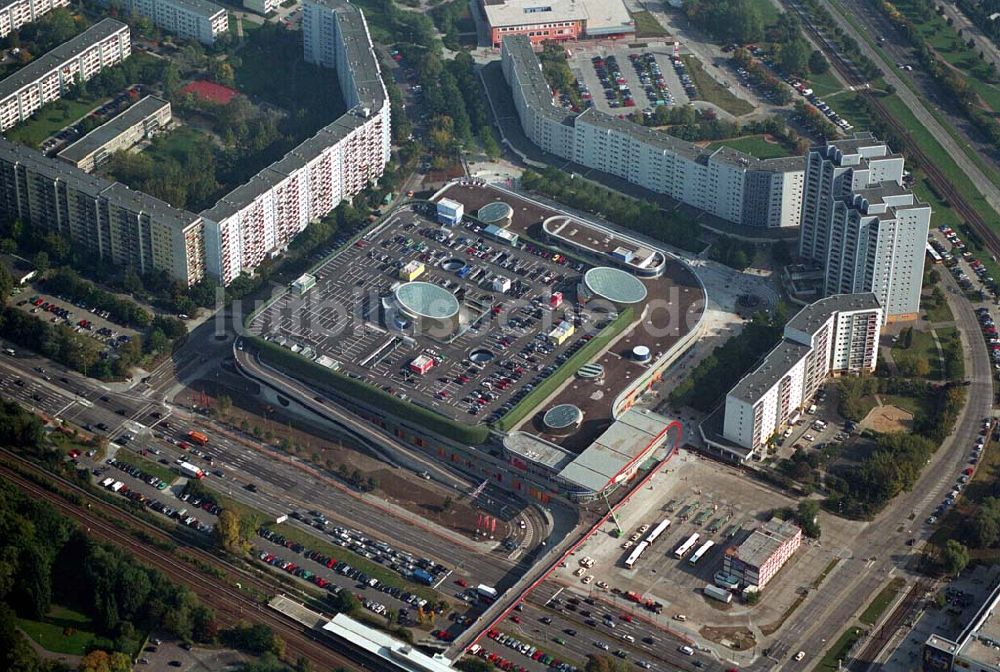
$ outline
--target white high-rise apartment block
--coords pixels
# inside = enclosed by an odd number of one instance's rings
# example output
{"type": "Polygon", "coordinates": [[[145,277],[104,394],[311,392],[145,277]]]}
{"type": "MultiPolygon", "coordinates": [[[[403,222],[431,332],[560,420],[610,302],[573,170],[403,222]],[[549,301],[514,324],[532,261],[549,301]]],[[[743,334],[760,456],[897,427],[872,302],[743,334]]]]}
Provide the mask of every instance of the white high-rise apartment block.
{"type": "Polygon", "coordinates": [[[931,214],[930,207],[917,201],[911,192],[903,187],[904,159],[868,133],[860,133],[849,139],[833,141],[824,146],[812,148],[807,157],[800,237],[800,254],[824,267],[824,293],[828,295],[845,293],[874,292],[879,299],[887,322],[916,319],[918,314],[926,243],[931,214]]]}
{"type": "Polygon", "coordinates": [[[829,376],[847,373],[873,373],[876,367],[878,342],[883,316],[876,294],[870,293],[833,295],[806,306],[786,323],[783,340],[765,358],[759,366],[741,380],[727,395],[724,406],[717,413],[723,413],[721,431],[714,437],[705,428],[712,420],[711,416],[702,427],[703,438],[711,446],[742,460],[759,454],[772,436],[797,418],[829,376]]]}
{"type": "Polygon", "coordinates": [[[761,160],[729,148],[708,150],[664,133],[592,109],[576,114],[555,105],[528,35],[513,35],[502,38],[502,65],[524,131],[528,138],[546,152],[616,176],[657,193],[662,193],[727,221],[755,228],[798,227],[801,213],[804,178],[804,157],[795,157],[761,160]]]}
{"type": "Polygon", "coordinates": [[[5,37],[10,33],[18,30],[24,25],[35,20],[55,8],[70,5],[69,0],[8,0],[0,4],[0,37],[5,37]]]}
{"type": "Polygon", "coordinates": [[[306,61],[336,69],[342,94],[349,109],[342,116],[220,200],[215,206],[201,213],[206,223],[207,269],[225,285],[244,272],[251,273],[261,262],[285,249],[292,239],[308,225],[380,178],[390,157],[391,143],[390,104],[362,11],[344,0],[306,0],[303,13],[304,52],[306,61]]]}
{"type": "MultiPolygon", "coordinates": [[[[317,53],[306,50],[307,59],[337,68],[342,95],[351,109],[199,215],[178,208],[23,146],[0,139],[0,216],[20,218],[37,228],[63,233],[102,260],[144,273],[159,270],[190,286],[208,275],[227,285],[242,273],[251,273],[262,261],[281,252],[309,223],[320,218],[382,176],[390,155],[390,105],[362,11],[345,0],[307,1],[307,16],[321,17],[329,30],[321,35],[317,53]]],[[[7,129],[45,103],[55,99],[79,75],[87,79],[104,67],[119,62],[129,55],[128,26],[108,18],[0,83],[0,118],[7,129]]],[[[318,36],[309,20],[305,21],[310,35],[318,36]]]]}
{"type": "Polygon", "coordinates": [[[5,131],[29,117],[42,106],[59,99],[79,78],[86,81],[107,67],[120,63],[131,54],[130,35],[128,25],[113,19],[104,19],[87,30],[43,55],[0,82],[0,131],[5,131]]]}
{"type": "Polygon", "coordinates": [[[183,38],[197,40],[205,44],[213,45],[217,36],[229,30],[227,9],[206,0],[127,0],[126,4],[131,12],[150,18],[156,26],[183,38]]]}

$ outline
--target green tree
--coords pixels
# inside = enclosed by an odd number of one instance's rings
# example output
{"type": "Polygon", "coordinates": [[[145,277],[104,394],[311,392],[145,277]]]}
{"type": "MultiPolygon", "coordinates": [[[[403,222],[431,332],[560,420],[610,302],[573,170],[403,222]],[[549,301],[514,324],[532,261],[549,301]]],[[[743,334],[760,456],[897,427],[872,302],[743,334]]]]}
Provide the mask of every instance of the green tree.
{"type": "Polygon", "coordinates": [[[217,545],[227,551],[234,554],[242,554],[246,551],[245,542],[241,535],[241,523],[239,514],[229,509],[223,509],[220,513],[216,524],[213,528],[213,536],[217,545]]]}
{"type": "Polygon", "coordinates": [[[818,517],[819,515],[819,501],[808,499],[800,502],[797,509],[796,518],[798,523],[802,528],[804,534],[811,538],[819,538],[821,533],[818,517]]]}
{"type": "Polygon", "coordinates": [[[781,45],[779,55],[779,63],[781,68],[786,74],[797,75],[802,75],[806,73],[810,57],[809,46],[807,42],[802,37],[798,37],[783,45],[781,45]]]}
{"type": "Polygon", "coordinates": [[[44,251],[40,251],[33,257],[33,264],[36,268],[39,275],[43,275],[50,267],[49,255],[44,251]]]}
{"type": "Polygon", "coordinates": [[[829,63],[820,50],[813,50],[809,57],[808,66],[810,73],[817,75],[826,73],[829,69],[829,63]]]}
{"type": "Polygon", "coordinates": [[[969,521],[971,541],[974,545],[980,548],[992,547],[1000,538],[1000,499],[993,497],[987,497],[982,502],[979,509],[973,518],[969,521]]]}
{"type": "Polygon", "coordinates": [[[969,560],[969,556],[967,547],[954,539],[949,539],[942,554],[942,563],[945,571],[951,574],[956,575],[960,574],[968,564],[969,560]]]}
{"type": "Polygon", "coordinates": [[[5,306],[14,287],[14,280],[10,273],[5,266],[0,266],[0,307],[5,306]]]}

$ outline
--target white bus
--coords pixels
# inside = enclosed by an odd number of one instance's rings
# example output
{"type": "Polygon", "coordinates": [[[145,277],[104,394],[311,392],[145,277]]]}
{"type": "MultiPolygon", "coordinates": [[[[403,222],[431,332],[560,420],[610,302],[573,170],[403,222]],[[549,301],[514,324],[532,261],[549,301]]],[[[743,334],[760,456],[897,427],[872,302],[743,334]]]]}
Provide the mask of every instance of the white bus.
{"type": "Polygon", "coordinates": [[[674,553],[675,557],[679,559],[683,558],[686,553],[695,545],[700,537],[699,533],[694,533],[676,549],[674,553]]]}
{"type": "Polygon", "coordinates": [[[715,545],[715,541],[708,540],[701,545],[694,554],[690,557],[689,562],[690,565],[696,565],[699,560],[715,545]]]}
{"type": "Polygon", "coordinates": [[[649,545],[648,541],[642,541],[633,549],[631,553],[625,561],[625,568],[632,569],[639,558],[649,545]]]}
{"type": "Polygon", "coordinates": [[[668,529],[671,523],[670,519],[665,519],[658,524],[649,534],[645,540],[650,544],[654,543],[661,534],[668,529]]]}

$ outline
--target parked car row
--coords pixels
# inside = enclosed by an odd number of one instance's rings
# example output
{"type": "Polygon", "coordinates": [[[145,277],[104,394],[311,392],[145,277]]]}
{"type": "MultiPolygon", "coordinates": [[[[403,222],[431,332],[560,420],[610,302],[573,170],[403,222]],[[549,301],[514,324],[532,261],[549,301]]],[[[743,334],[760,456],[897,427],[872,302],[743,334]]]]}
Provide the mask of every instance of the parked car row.
{"type": "Polygon", "coordinates": [[[609,55],[605,58],[598,56],[592,57],[592,63],[596,73],[604,89],[604,93],[610,107],[614,108],[623,107],[635,107],[635,100],[615,56],[609,55]]]}
{"type": "Polygon", "coordinates": [[[656,61],[654,53],[630,54],[629,58],[645,90],[647,98],[652,106],[673,105],[674,99],[667,85],[659,65],[656,61]]]}
{"type": "MultiPolygon", "coordinates": [[[[567,663],[561,661],[534,645],[522,642],[512,636],[492,628],[487,634],[492,639],[498,643],[514,650],[559,672],[576,672],[577,668],[567,663]]],[[[498,660],[489,660],[499,667],[505,670],[524,670],[524,668],[501,658],[498,660]],[[503,662],[510,662],[509,666],[504,666],[503,662]]],[[[480,655],[488,659],[491,654],[482,655],[481,651],[473,651],[473,646],[468,652],[474,655],[480,655]]]]}
{"type": "Polygon", "coordinates": [[[115,468],[143,481],[159,490],[164,490],[168,487],[169,483],[151,475],[146,473],[137,467],[126,462],[112,458],[108,458],[105,463],[115,468]]]}
{"type": "Polygon", "coordinates": [[[204,533],[211,531],[212,526],[204,523],[188,513],[187,509],[175,509],[155,498],[146,497],[138,490],[131,489],[121,481],[117,481],[112,477],[108,477],[99,483],[104,488],[123,496],[138,504],[144,505],[154,511],[176,520],[181,524],[204,533]]]}
{"type": "Polygon", "coordinates": [[[673,66],[689,98],[693,99],[697,97],[697,89],[693,80],[686,71],[686,67],[682,59],[678,55],[671,58],[673,66]]]}
{"type": "Polygon", "coordinates": [[[396,586],[390,586],[374,578],[369,576],[359,569],[351,566],[347,563],[325,555],[317,551],[306,549],[300,544],[289,539],[265,527],[260,527],[258,531],[258,535],[276,544],[281,545],[314,561],[341,575],[351,579],[362,585],[390,595],[400,601],[417,608],[426,608],[428,604],[427,600],[396,586]]]}

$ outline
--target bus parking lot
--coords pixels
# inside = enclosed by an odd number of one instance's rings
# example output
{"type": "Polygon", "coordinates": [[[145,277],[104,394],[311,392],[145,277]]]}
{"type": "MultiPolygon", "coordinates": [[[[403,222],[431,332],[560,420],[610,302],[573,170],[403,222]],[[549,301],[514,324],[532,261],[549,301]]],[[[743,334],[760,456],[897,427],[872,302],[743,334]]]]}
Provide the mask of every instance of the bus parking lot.
{"type": "MultiPolygon", "coordinates": [[[[652,488],[633,495],[630,503],[618,512],[624,535],[617,537],[615,524],[609,521],[600,532],[585,543],[555,576],[571,585],[570,593],[598,594],[616,604],[617,608],[696,638],[705,624],[724,627],[727,612],[733,612],[731,627],[745,627],[748,607],[735,602],[727,606],[703,596],[703,589],[721,568],[724,549],[742,541],[754,529],[772,517],[773,511],[794,506],[793,500],[753,482],[735,470],[684,451],[661,473],[654,478],[652,488]],[[631,570],[624,563],[639,541],[664,519],[672,523],[640,557],[631,570]],[[676,549],[694,534],[700,536],[682,558],[676,558],[676,549]],[[715,543],[692,565],[692,554],[708,540],[715,543]],[[630,591],[642,597],[642,604],[628,598],[630,591]]],[[[852,522],[822,515],[822,544],[806,540],[773,581],[767,585],[758,604],[751,608],[754,623],[766,628],[770,623],[778,623],[803,588],[807,588],[835,558],[849,555],[850,540],[861,526],[852,522]]],[[[606,628],[610,637],[616,632],[612,626],[598,622],[598,629],[606,628]]]]}

